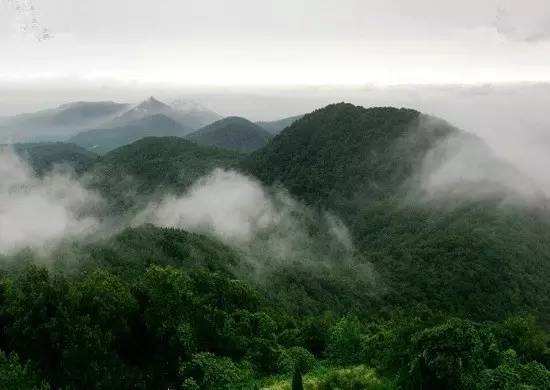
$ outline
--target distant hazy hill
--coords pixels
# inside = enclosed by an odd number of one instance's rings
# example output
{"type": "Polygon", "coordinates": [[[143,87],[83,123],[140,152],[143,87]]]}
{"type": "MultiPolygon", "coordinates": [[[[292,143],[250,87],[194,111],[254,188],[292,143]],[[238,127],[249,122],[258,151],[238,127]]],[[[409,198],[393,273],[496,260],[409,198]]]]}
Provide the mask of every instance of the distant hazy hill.
{"type": "Polygon", "coordinates": [[[171,136],[183,136],[190,131],[174,120],[163,114],[154,114],[154,115],[138,119],[123,126],[113,128],[88,130],[78,134],[70,139],[70,142],[74,143],[94,152],[99,154],[103,154],[122,146],[132,143],[142,138],[154,136],[158,137],[171,136]]]}
{"type": "Polygon", "coordinates": [[[264,121],[256,122],[256,124],[260,126],[270,133],[275,135],[279,133],[286,128],[304,116],[302,115],[295,116],[286,118],[274,121],[264,121]]]}
{"type": "Polygon", "coordinates": [[[117,117],[109,124],[109,127],[117,127],[137,121],[150,116],[161,114],[168,117],[177,122],[190,131],[194,130],[211,123],[221,118],[219,115],[197,104],[192,104],[188,101],[182,100],[175,101],[173,106],[160,101],[153,97],[151,97],[117,117]]]}
{"type": "Polygon", "coordinates": [[[207,126],[187,136],[188,139],[199,144],[243,152],[250,152],[261,148],[267,144],[271,139],[271,135],[261,127],[241,117],[228,117],[207,126]]]}
{"type": "Polygon", "coordinates": [[[186,188],[196,180],[209,173],[216,168],[231,168],[237,166],[242,157],[239,153],[201,146],[181,138],[173,137],[149,137],[115,150],[102,157],[90,172],[92,179],[91,186],[101,191],[106,197],[110,198],[115,208],[123,210],[133,206],[142,199],[155,192],[179,192],[186,188]]]}
{"type": "Polygon", "coordinates": [[[15,142],[25,140],[40,140],[59,139],[76,134],[79,130],[97,126],[103,123],[111,120],[117,115],[127,109],[128,105],[112,102],[77,102],[62,105],[54,109],[45,110],[34,113],[22,114],[7,118],[3,118],[0,124],[0,142],[15,142]]]}
{"type": "Polygon", "coordinates": [[[222,119],[222,116],[202,105],[194,101],[186,99],[178,99],[170,103],[170,105],[180,112],[178,119],[185,126],[195,130],[203,127],[222,119]]]}
{"type": "Polygon", "coordinates": [[[435,120],[413,110],[389,108],[364,108],[346,104],[337,104],[319,110],[300,119],[276,137],[264,148],[252,154],[245,162],[245,168],[268,184],[281,183],[295,195],[310,204],[334,211],[345,220],[351,230],[358,248],[369,257],[388,284],[388,301],[405,306],[418,303],[447,312],[479,318],[503,318],[509,313],[525,310],[536,311],[550,324],[550,225],[545,205],[521,201],[507,204],[506,199],[510,194],[504,184],[499,187],[492,182],[493,177],[483,177],[479,171],[489,165],[496,177],[510,172],[510,177],[518,178],[511,167],[488,154],[477,156],[469,154],[473,149],[485,150],[482,142],[440,120],[435,120]],[[457,150],[448,150],[434,166],[441,166],[450,158],[451,169],[436,177],[440,180],[448,180],[464,163],[466,167],[444,193],[430,200],[422,199],[418,176],[426,160],[438,145],[444,145],[453,137],[469,139],[465,161],[457,161],[457,150]],[[466,161],[479,156],[479,161],[466,161]]]}
{"type": "Polygon", "coordinates": [[[76,145],[67,143],[32,143],[30,144],[16,144],[12,146],[17,153],[23,158],[28,161],[31,166],[38,174],[42,174],[52,169],[55,165],[62,164],[71,166],[77,173],[81,173],[93,165],[97,160],[97,156],[94,154],[76,145]]]}

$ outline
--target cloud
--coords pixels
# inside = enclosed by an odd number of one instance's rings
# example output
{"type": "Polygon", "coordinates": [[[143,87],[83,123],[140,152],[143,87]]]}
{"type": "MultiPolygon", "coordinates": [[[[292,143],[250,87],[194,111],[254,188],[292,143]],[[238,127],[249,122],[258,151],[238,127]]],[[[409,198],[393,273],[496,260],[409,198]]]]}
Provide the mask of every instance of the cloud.
{"type": "MultiPolygon", "coordinates": [[[[421,192],[424,198],[429,200],[439,198],[453,197],[463,199],[480,199],[497,197],[509,201],[537,201],[545,198],[541,188],[530,178],[505,160],[496,156],[493,151],[483,140],[472,134],[461,132],[456,132],[449,135],[440,141],[426,154],[420,169],[419,180],[421,192]]],[[[420,123],[425,127],[431,125],[428,123],[420,123]]],[[[429,122],[430,118],[426,117],[425,121],[429,122]]]]}
{"type": "Polygon", "coordinates": [[[7,253],[24,248],[40,249],[52,247],[65,238],[81,237],[95,231],[98,226],[98,222],[95,218],[88,216],[88,211],[101,203],[99,197],[85,189],[68,175],[58,172],[53,172],[42,178],[36,177],[29,166],[9,147],[0,148],[0,253],[7,253]]]}
{"type": "Polygon", "coordinates": [[[502,0],[499,5],[495,25],[498,32],[509,39],[518,41],[533,42],[545,41],[550,39],[550,3],[545,0],[530,0],[524,1],[506,0],[502,0]]]}
{"type": "Polygon", "coordinates": [[[158,226],[177,228],[189,231],[213,235],[229,245],[242,251],[252,259],[264,258],[279,263],[302,262],[312,260],[328,263],[335,260],[343,262],[352,258],[354,251],[352,240],[347,227],[336,216],[326,213],[316,214],[309,208],[296,201],[285,191],[281,189],[266,190],[259,182],[238,172],[216,169],[209,175],[199,180],[183,196],[169,196],[148,206],[135,220],[133,224],[151,223],[158,226]]]}

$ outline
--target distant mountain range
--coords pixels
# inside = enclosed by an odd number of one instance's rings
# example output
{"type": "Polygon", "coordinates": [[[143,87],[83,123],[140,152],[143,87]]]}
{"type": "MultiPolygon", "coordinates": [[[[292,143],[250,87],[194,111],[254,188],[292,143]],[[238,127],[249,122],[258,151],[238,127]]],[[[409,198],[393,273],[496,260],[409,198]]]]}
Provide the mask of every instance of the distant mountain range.
{"type": "Polygon", "coordinates": [[[143,138],[153,136],[161,137],[170,136],[184,137],[191,129],[187,128],[164,114],[154,114],[154,115],[136,119],[118,127],[102,129],[94,129],[82,132],[70,138],[69,142],[73,143],[99,154],[103,154],[122,146],[129,144],[143,138]]]}
{"type": "Polygon", "coordinates": [[[7,143],[37,141],[64,141],[85,130],[117,128],[132,125],[136,122],[145,118],[161,114],[180,124],[188,133],[223,118],[220,115],[195,102],[181,99],[174,101],[173,105],[169,105],[152,97],[136,105],[125,104],[110,102],[77,102],[62,105],[54,109],[45,110],[34,113],[22,114],[11,117],[0,118],[0,142],[7,143]]]}
{"type": "Polygon", "coordinates": [[[296,116],[290,117],[274,121],[260,121],[255,123],[260,126],[270,133],[274,135],[279,134],[283,130],[291,125],[304,116],[305,115],[300,115],[296,116]]]}
{"type": "Polygon", "coordinates": [[[210,146],[247,153],[264,147],[271,140],[272,135],[263,128],[244,118],[238,117],[228,117],[206,126],[187,136],[188,139],[201,145],[210,146]]]}
{"type": "Polygon", "coordinates": [[[34,113],[22,114],[10,117],[0,119],[0,142],[14,142],[32,140],[63,140],[83,129],[97,126],[110,121],[118,115],[128,109],[130,105],[111,102],[77,102],[62,105],[54,109],[43,110],[34,113]]]}

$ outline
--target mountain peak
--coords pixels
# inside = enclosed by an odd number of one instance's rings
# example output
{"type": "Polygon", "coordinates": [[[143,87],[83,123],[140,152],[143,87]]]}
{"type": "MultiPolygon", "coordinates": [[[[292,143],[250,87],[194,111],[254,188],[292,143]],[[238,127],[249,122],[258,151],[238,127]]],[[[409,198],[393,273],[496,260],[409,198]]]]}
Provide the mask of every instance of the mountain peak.
{"type": "Polygon", "coordinates": [[[151,96],[146,100],[139,104],[136,108],[141,109],[147,109],[151,110],[152,109],[156,110],[163,109],[168,109],[171,107],[166,104],[155,98],[155,97],[151,96]]]}

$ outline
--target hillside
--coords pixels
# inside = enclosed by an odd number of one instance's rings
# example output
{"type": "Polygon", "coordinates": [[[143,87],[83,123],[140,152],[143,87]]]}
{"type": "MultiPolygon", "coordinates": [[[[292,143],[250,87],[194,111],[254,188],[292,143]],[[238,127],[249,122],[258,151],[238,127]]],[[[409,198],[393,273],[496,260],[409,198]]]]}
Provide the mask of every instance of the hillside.
{"type": "Polygon", "coordinates": [[[142,138],[154,136],[158,137],[173,136],[184,136],[189,130],[177,122],[163,114],[157,114],[132,121],[128,124],[123,126],[105,129],[98,129],[88,130],[78,134],[68,141],[99,154],[104,154],[119,147],[132,143],[142,138]]]}
{"type": "MultiPolygon", "coordinates": [[[[100,191],[107,202],[103,215],[96,215],[104,228],[83,239],[67,239],[46,251],[0,252],[0,334],[0,388],[213,389],[289,389],[301,380],[311,389],[546,389],[550,387],[550,339],[541,324],[549,326],[549,226],[545,208],[504,196],[506,186],[492,186],[490,191],[471,191],[489,182],[479,173],[489,168],[493,180],[518,177],[507,164],[491,156],[483,142],[441,121],[408,109],[380,108],[366,109],[342,103],[319,110],[294,123],[262,149],[250,155],[199,145],[178,137],[148,137],[105,154],[81,175],[82,184],[100,191]],[[215,167],[238,168],[252,172],[269,184],[282,183],[310,207],[304,207],[276,188],[261,193],[259,204],[238,184],[229,194],[217,186],[214,198],[200,196],[201,207],[191,206],[192,214],[226,209],[235,197],[263,210],[256,222],[246,207],[233,210],[252,223],[261,222],[253,239],[244,243],[218,239],[207,228],[208,235],[151,225],[134,226],[137,216],[149,202],[170,194],[180,194],[215,167]],[[464,168],[456,181],[448,181],[463,157],[451,140],[461,139],[472,176],[464,168]],[[355,240],[352,246],[334,214],[345,220],[355,240]],[[266,198],[272,198],[272,207],[264,208],[266,198]],[[427,167],[438,174],[425,175],[427,167]],[[427,175],[431,187],[423,187],[427,175]],[[448,186],[432,187],[441,181],[448,186]]],[[[238,217],[228,219],[232,227],[242,223],[238,217]]],[[[0,206],[0,225],[6,221],[0,206]]]]}
{"type": "Polygon", "coordinates": [[[303,115],[299,115],[297,116],[289,117],[274,121],[264,121],[256,122],[256,124],[260,126],[270,133],[274,135],[279,134],[283,130],[291,125],[295,122],[303,117],[303,115]]]}
{"type": "MultiPolygon", "coordinates": [[[[550,278],[550,226],[544,208],[521,201],[502,204],[508,196],[508,188],[496,186],[491,177],[469,182],[464,175],[434,198],[425,197],[426,189],[421,186],[423,165],[432,150],[443,141],[457,137],[465,137],[469,148],[485,150],[478,140],[441,121],[426,117],[416,111],[391,108],[365,108],[340,103],[317,111],[304,117],[285,130],[263,149],[252,154],[244,163],[245,168],[268,184],[281,183],[293,194],[311,205],[334,210],[347,222],[361,251],[367,255],[391,286],[387,304],[409,305],[419,303],[458,315],[476,318],[502,318],[511,313],[526,310],[534,310],[550,325],[550,288],[547,282],[550,278]],[[487,188],[481,197],[473,190],[487,188]],[[457,195],[452,191],[460,187],[466,191],[457,195]]],[[[485,161],[477,163],[476,167],[493,166],[501,173],[513,170],[506,164],[486,153],[485,161]]],[[[445,165],[442,159],[437,165],[445,165]]]]}
{"type": "Polygon", "coordinates": [[[243,118],[237,117],[228,117],[205,127],[187,136],[187,139],[201,145],[210,146],[247,153],[259,149],[267,144],[272,136],[265,130],[259,126],[243,118]]]}
{"type": "Polygon", "coordinates": [[[221,150],[200,146],[181,138],[173,137],[148,137],[117,149],[103,156],[92,168],[89,172],[90,185],[94,188],[99,189],[107,198],[111,199],[117,210],[126,210],[155,192],[180,192],[199,178],[209,173],[216,167],[236,167],[242,156],[235,152],[221,150]]]}
{"type": "Polygon", "coordinates": [[[94,154],[76,145],[67,143],[33,143],[29,144],[17,144],[13,145],[14,150],[24,159],[27,160],[36,173],[41,174],[48,172],[56,165],[68,165],[74,169],[76,173],[81,173],[90,168],[97,160],[97,156],[94,154]]]}
{"type": "Polygon", "coordinates": [[[82,129],[98,126],[103,123],[109,121],[129,107],[125,104],[110,102],[75,102],[62,105],[54,109],[43,110],[33,113],[22,114],[2,119],[1,123],[0,142],[14,141],[62,139],[75,134],[82,129]]]}

